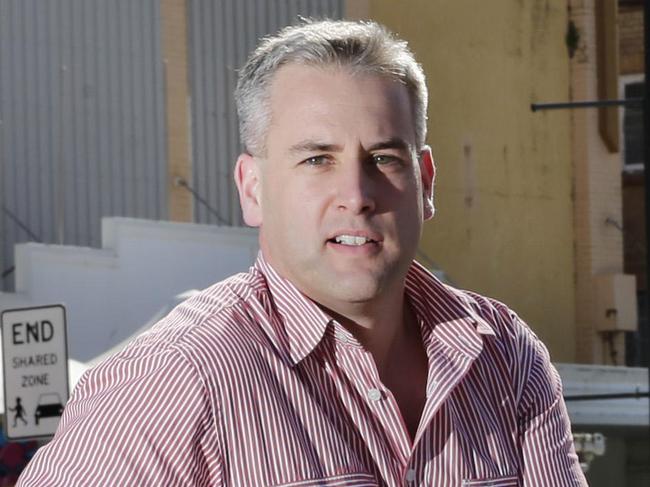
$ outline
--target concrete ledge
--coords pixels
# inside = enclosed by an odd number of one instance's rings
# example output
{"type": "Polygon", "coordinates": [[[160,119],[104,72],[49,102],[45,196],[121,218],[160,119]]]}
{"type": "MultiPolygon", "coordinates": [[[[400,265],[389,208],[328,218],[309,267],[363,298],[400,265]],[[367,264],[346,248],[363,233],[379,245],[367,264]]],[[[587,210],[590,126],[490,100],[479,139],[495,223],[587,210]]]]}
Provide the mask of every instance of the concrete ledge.
{"type": "MultiPolygon", "coordinates": [[[[555,365],[562,378],[565,397],[596,394],[612,394],[642,392],[648,392],[648,370],[644,368],[637,368],[597,365],[571,364],[560,363],[555,365]]],[[[585,425],[622,426],[649,426],[649,398],[603,399],[572,401],[566,402],[572,425],[577,426],[585,425]]]]}

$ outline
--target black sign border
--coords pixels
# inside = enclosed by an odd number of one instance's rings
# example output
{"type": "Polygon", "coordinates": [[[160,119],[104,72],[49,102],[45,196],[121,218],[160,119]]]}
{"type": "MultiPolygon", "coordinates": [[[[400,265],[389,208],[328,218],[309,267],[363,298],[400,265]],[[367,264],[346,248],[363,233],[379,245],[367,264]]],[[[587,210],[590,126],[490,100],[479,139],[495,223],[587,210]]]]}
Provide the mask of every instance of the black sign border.
{"type": "MultiPolygon", "coordinates": [[[[4,337],[3,321],[4,323],[4,314],[19,311],[28,311],[40,309],[61,308],[63,313],[64,327],[64,342],[66,359],[65,370],[65,384],[67,392],[66,405],[70,397],[69,370],[69,362],[67,332],[67,317],[65,305],[60,303],[55,304],[35,306],[29,307],[6,309],[0,313],[0,331],[4,337]]],[[[52,438],[54,434],[27,436],[13,437],[8,434],[7,419],[7,386],[4,375],[4,362],[3,365],[3,375],[4,411],[3,432],[6,440],[16,442],[34,440],[48,440],[52,438]]],[[[6,345],[4,340],[2,340],[2,345],[3,363],[5,355],[5,349],[6,345]]]]}

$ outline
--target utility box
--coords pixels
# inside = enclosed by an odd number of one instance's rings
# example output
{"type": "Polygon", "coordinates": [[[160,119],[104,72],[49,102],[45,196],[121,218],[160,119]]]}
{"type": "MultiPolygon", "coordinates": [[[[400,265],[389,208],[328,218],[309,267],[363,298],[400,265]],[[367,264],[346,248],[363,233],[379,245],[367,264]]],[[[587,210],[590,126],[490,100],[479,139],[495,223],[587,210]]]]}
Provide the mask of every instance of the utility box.
{"type": "Polygon", "coordinates": [[[638,315],[636,291],[636,276],[628,274],[613,274],[600,275],[595,277],[594,323],[596,330],[604,332],[611,331],[636,331],[638,327],[638,315]]]}

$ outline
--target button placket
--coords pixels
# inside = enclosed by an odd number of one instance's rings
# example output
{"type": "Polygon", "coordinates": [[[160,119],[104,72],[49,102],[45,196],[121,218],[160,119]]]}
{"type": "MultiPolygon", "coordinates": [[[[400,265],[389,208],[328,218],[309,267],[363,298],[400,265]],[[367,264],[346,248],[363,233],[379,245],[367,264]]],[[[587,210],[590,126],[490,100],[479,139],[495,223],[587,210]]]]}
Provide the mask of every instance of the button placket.
{"type": "Polygon", "coordinates": [[[340,335],[345,336],[345,330],[335,329],[330,337],[335,339],[335,359],[340,371],[349,381],[355,392],[351,399],[349,406],[354,418],[358,417],[363,421],[369,421],[368,425],[362,426],[369,436],[365,439],[372,451],[377,451],[378,458],[391,459],[382,470],[382,475],[386,478],[397,476],[394,480],[398,483],[401,469],[408,461],[409,449],[402,433],[394,431],[395,420],[391,418],[395,413],[394,409],[396,404],[391,398],[391,393],[384,388],[372,355],[367,351],[355,340],[349,347],[341,340],[340,335]],[[398,463],[401,467],[396,471],[389,466],[393,461],[398,463]]]}

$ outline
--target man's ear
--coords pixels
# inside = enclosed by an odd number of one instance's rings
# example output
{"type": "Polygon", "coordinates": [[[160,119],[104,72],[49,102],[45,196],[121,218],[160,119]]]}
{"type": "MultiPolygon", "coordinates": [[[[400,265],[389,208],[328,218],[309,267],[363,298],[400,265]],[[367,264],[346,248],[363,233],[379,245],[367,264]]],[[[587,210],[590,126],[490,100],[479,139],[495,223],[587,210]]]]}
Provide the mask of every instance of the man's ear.
{"type": "Polygon", "coordinates": [[[250,154],[242,153],[238,158],[235,169],[234,176],[239,195],[240,203],[242,210],[243,218],[246,224],[252,227],[259,227],[262,222],[261,187],[261,170],[259,166],[259,162],[250,154]]]}
{"type": "Polygon", "coordinates": [[[429,146],[425,146],[421,152],[419,157],[420,171],[422,181],[423,203],[423,217],[425,221],[431,219],[435,212],[433,197],[433,191],[436,171],[431,149],[429,146]]]}

